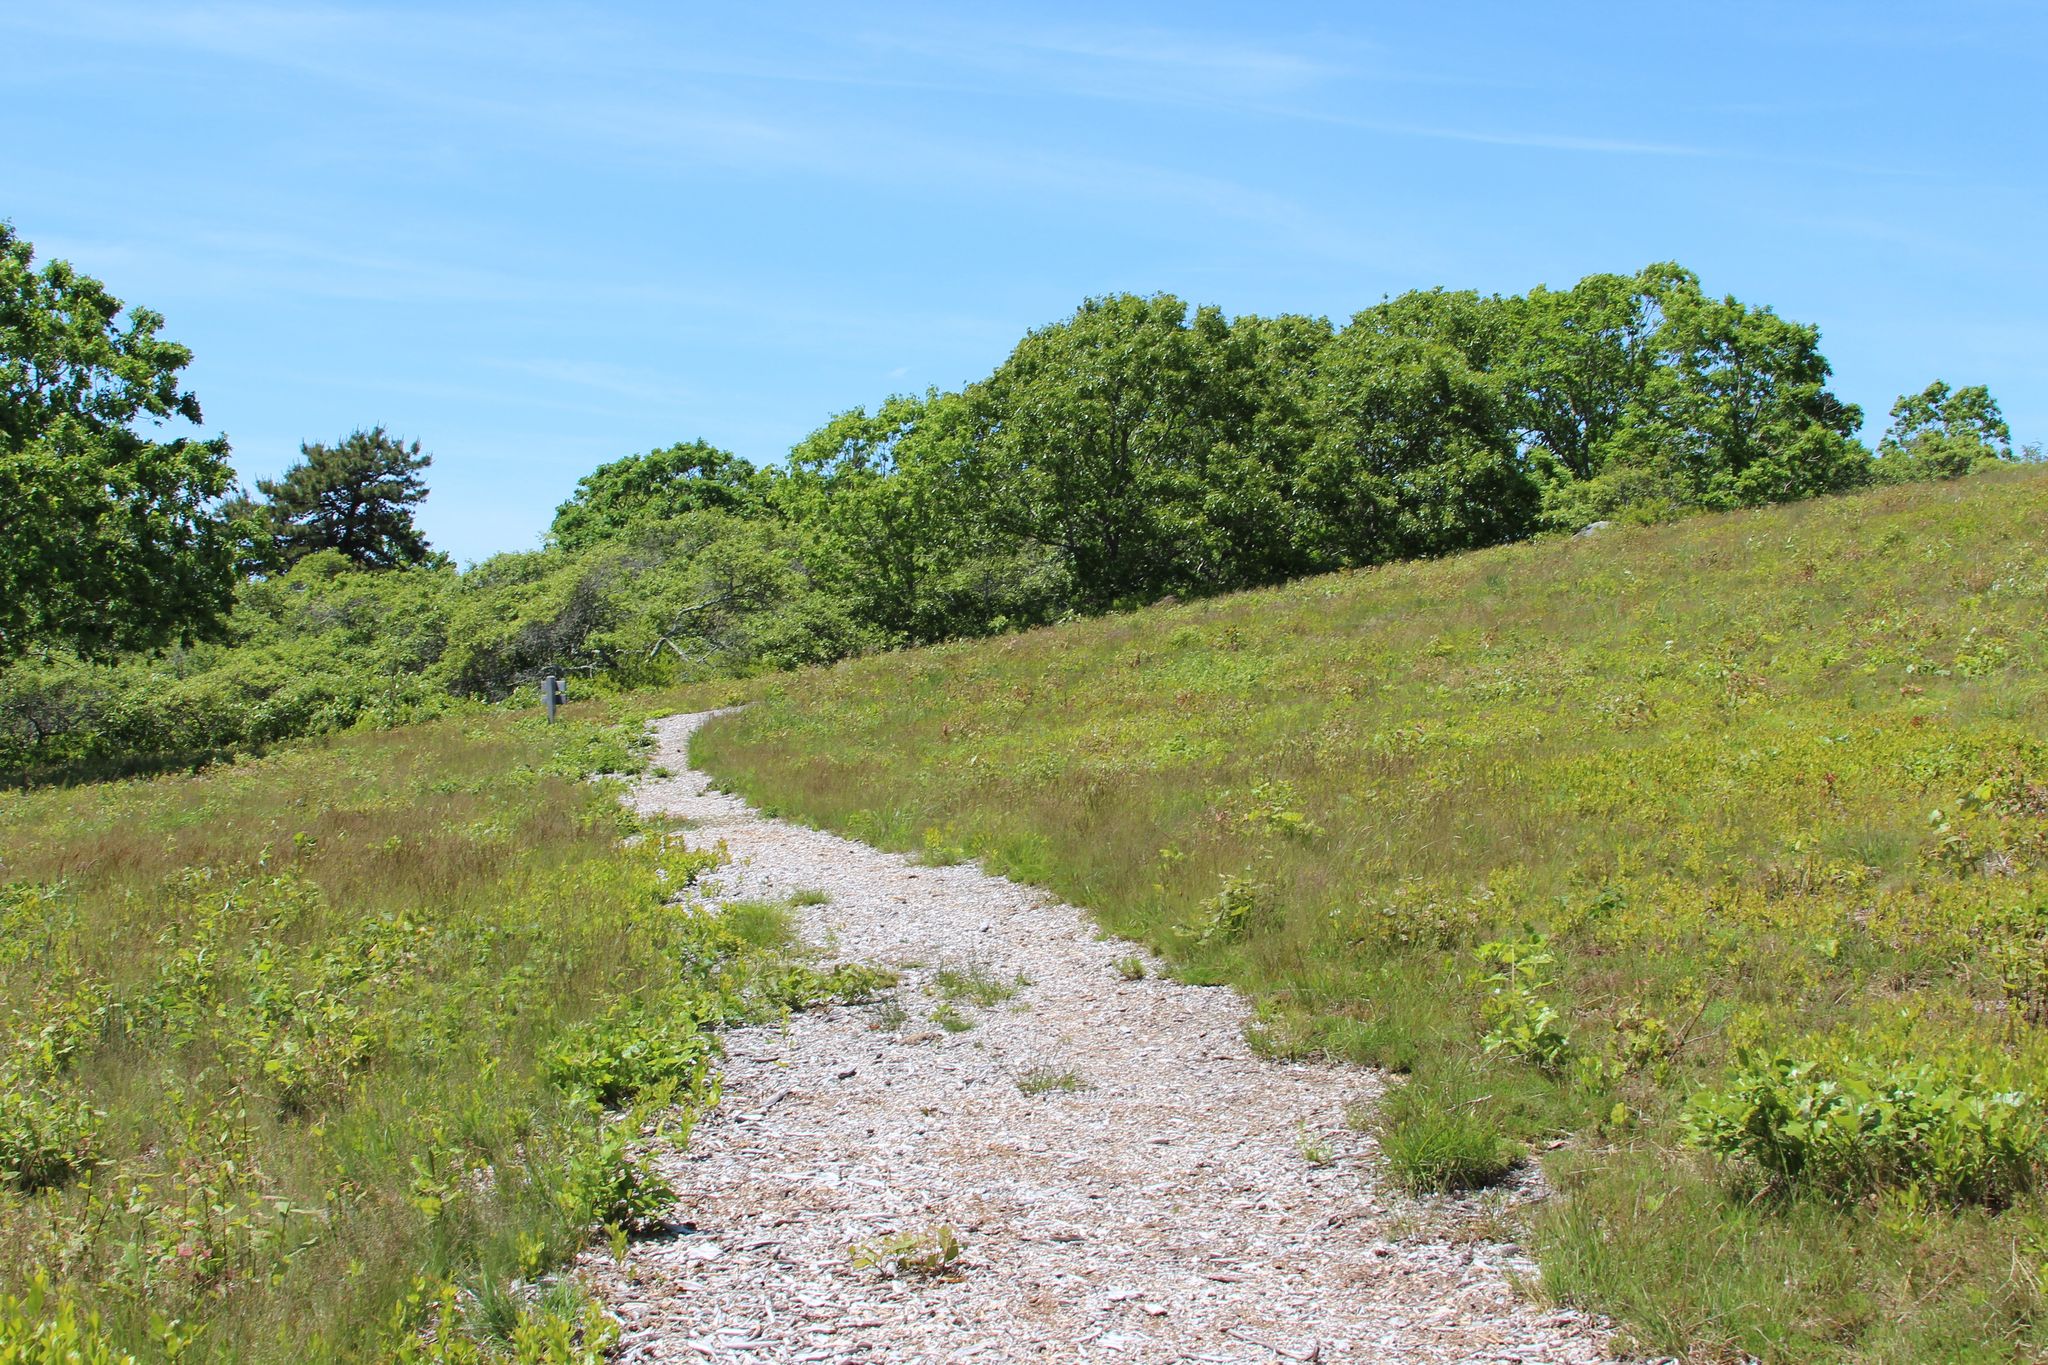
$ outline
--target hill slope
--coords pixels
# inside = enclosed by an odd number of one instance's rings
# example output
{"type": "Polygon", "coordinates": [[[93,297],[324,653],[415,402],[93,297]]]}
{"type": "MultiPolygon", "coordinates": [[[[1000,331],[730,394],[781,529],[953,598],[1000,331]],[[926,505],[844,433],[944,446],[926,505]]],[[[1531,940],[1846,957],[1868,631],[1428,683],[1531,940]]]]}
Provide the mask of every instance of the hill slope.
{"type": "Polygon", "coordinates": [[[1551,1294],[1619,1315],[1645,1349],[1737,1351],[1784,1359],[1953,1359],[1959,1341],[1985,1359],[2026,1358],[2048,1346],[2040,1099],[2048,1015],[2048,633],[2048,477],[2032,470],[1404,565],[976,643],[855,661],[767,684],[754,707],[705,731],[695,757],[754,801],[939,861],[971,855],[1095,909],[1110,928],[1158,946],[1190,979],[1234,981],[1261,1001],[1260,1045],[1280,1053],[1325,1053],[1412,1073],[1375,1122],[1393,1167],[1420,1188],[1482,1184],[1523,1151],[1540,1151],[1564,1193],[1531,1231],[1551,1294]]]}

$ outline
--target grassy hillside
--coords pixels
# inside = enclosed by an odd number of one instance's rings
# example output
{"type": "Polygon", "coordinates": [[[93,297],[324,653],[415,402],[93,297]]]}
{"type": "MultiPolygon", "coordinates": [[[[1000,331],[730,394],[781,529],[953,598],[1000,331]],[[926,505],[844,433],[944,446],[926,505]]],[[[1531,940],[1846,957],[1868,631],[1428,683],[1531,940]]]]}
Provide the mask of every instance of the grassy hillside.
{"type": "Polygon", "coordinates": [[[1326,1053],[1411,1073],[1377,1124],[1393,1169],[1419,1189],[1481,1185],[1533,1150],[1565,1193],[1531,1228],[1550,1294],[1615,1313],[1643,1349],[1782,1359],[2022,1359],[2048,1348],[2048,1208],[2041,1193],[2048,1016],[2048,477],[2029,470],[1390,567],[977,643],[853,661],[774,682],[753,708],[704,732],[698,756],[757,802],[939,860],[973,856],[1093,907],[1110,928],[1160,947],[1189,978],[1239,983],[1260,1003],[1259,1044],[1283,1055],[1326,1053]]]}
{"type": "Polygon", "coordinates": [[[521,1293],[594,1234],[621,1236],[667,1201],[627,1144],[659,1116],[674,1124],[712,1091],[713,1028],[862,986],[784,958],[772,908],[734,919],[676,911],[667,899],[717,858],[643,832],[591,773],[632,767],[640,713],[587,702],[552,729],[530,716],[484,715],[313,743],[203,775],[0,796],[0,1359],[102,1359],[23,1350],[29,1333],[63,1334],[56,1302],[72,1303],[79,1335],[144,1358],[224,1361],[366,1359],[595,1361],[606,1331],[571,1288],[521,1293]]]}

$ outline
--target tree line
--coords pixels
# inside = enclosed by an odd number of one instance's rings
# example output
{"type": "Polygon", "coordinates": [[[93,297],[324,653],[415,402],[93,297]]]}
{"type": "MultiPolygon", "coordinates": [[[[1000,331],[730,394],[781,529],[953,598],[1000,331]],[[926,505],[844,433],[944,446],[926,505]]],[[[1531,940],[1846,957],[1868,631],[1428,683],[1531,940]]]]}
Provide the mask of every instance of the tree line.
{"type": "Polygon", "coordinates": [[[223,750],[375,717],[400,720],[461,698],[498,699],[548,665],[625,686],[789,666],[1412,557],[1444,554],[1617,519],[1651,520],[1959,473],[2016,458],[2009,429],[1984,387],[1935,384],[1899,399],[1876,451],[1857,440],[1864,414],[1834,394],[1817,329],[1704,289],[1695,274],[1671,263],[1508,296],[1432,288],[1382,300],[1338,327],[1322,318],[1234,316],[1165,295],[1100,297],[1027,336],[985,380],[838,414],[797,444],[782,465],[760,466],[698,440],[622,458],[587,474],[555,515],[544,547],[456,570],[414,524],[432,458],[420,445],[374,426],[302,448],[297,464],[249,493],[235,487],[225,439],[163,434],[202,415],[181,377],[191,352],[160,337],[162,320],[59,261],[37,268],[29,244],[0,227],[0,770],[223,750]]]}

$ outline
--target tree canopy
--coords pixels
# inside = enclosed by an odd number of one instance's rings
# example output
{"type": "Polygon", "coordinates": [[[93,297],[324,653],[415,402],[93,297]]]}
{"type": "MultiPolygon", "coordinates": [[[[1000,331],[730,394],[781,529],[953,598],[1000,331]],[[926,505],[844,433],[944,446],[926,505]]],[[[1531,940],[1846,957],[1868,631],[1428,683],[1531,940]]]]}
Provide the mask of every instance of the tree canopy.
{"type": "Polygon", "coordinates": [[[1956,476],[1987,464],[2012,459],[2011,433],[1997,403],[1983,385],[1953,388],[1938,379],[1919,393],[1901,396],[1890,411],[1891,421],[1879,444],[1878,475],[1888,481],[1956,476]]]}
{"type": "Polygon", "coordinates": [[[699,439],[608,462],[580,480],[571,498],[557,509],[548,539],[559,548],[574,552],[634,527],[704,510],[743,511],[758,507],[761,496],[760,474],[751,463],[699,439]]]}
{"type": "Polygon", "coordinates": [[[56,647],[91,657],[159,646],[212,633],[230,604],[235,580],[235,527],[219,506],[233,479],[224,438],[154,440],[145,431],[173,421],[201,422],[199,400],[181,384],[191,351],[160,336],[163,317],[143,307],[128,308],[99,281],[58,260],[37,269],[32,246],[0,222],[0,508],[0,663],[56,647]]]}
{"type": "Polygon", "coordinates": [[[431,552],[413,519],[415,509],[429,494],[423,475],[432,459],[416,440],[408,443],[378,427],[353,432],[335,445],[302,443],[301,458],[278,480],[259,480],[258,489],[269,499],[268,510],[278,559],[286,566],[320,551],[336,551],[366,569],[400,568],[425,562],[431,552]]]}

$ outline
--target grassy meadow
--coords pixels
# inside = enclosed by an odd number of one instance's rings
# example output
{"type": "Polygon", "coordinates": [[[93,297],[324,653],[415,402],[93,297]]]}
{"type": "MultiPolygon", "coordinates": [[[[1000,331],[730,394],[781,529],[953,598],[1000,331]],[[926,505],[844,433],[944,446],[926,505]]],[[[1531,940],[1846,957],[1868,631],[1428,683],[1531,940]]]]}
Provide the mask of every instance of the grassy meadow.
{"type": "Polygon", "coordinates": [[[1107,928],[1161,949],[1187,979],[1239,984],[1258,1002],[1257,1045],[1281,1056],[1330,1055],[1407,1073],[1372,1125],[1396,1175],[1418,1190],[1478,1187],[1538,1158],[1559,1191],[1527,1228],[1549,1296],[1613,1313],[1634,1349],[1713,1360],[2021,1360],[2048,1353],[2048,1120],[2048,476],[2024,470],[1404,564],[976,642],[872,657],[758,683],[753,707],[702,732],[697,759],[761,805],[940,861],[971,857],[1093,908],[1107,928]]]}
{"type": "Polygon", "coordinates": [[[610,1330],[573,1285],[550,1274],[591,1237],[624,1239],[668,1203],[636,1145],[657,1124],[677,1138],[716,1090],[714,1029],[867,987],[858,973],[824,973],[785,953],[786,910],[697,914],[668,902],[720,857],[640,826],[592,774],[636,768],[643,704],[595,701],[572,706],[558,727],[501,711],[299,744],[258,761],[177,777],[0,795],[0,1359],[42,1361],[599,1360],[610,1330]]]}

